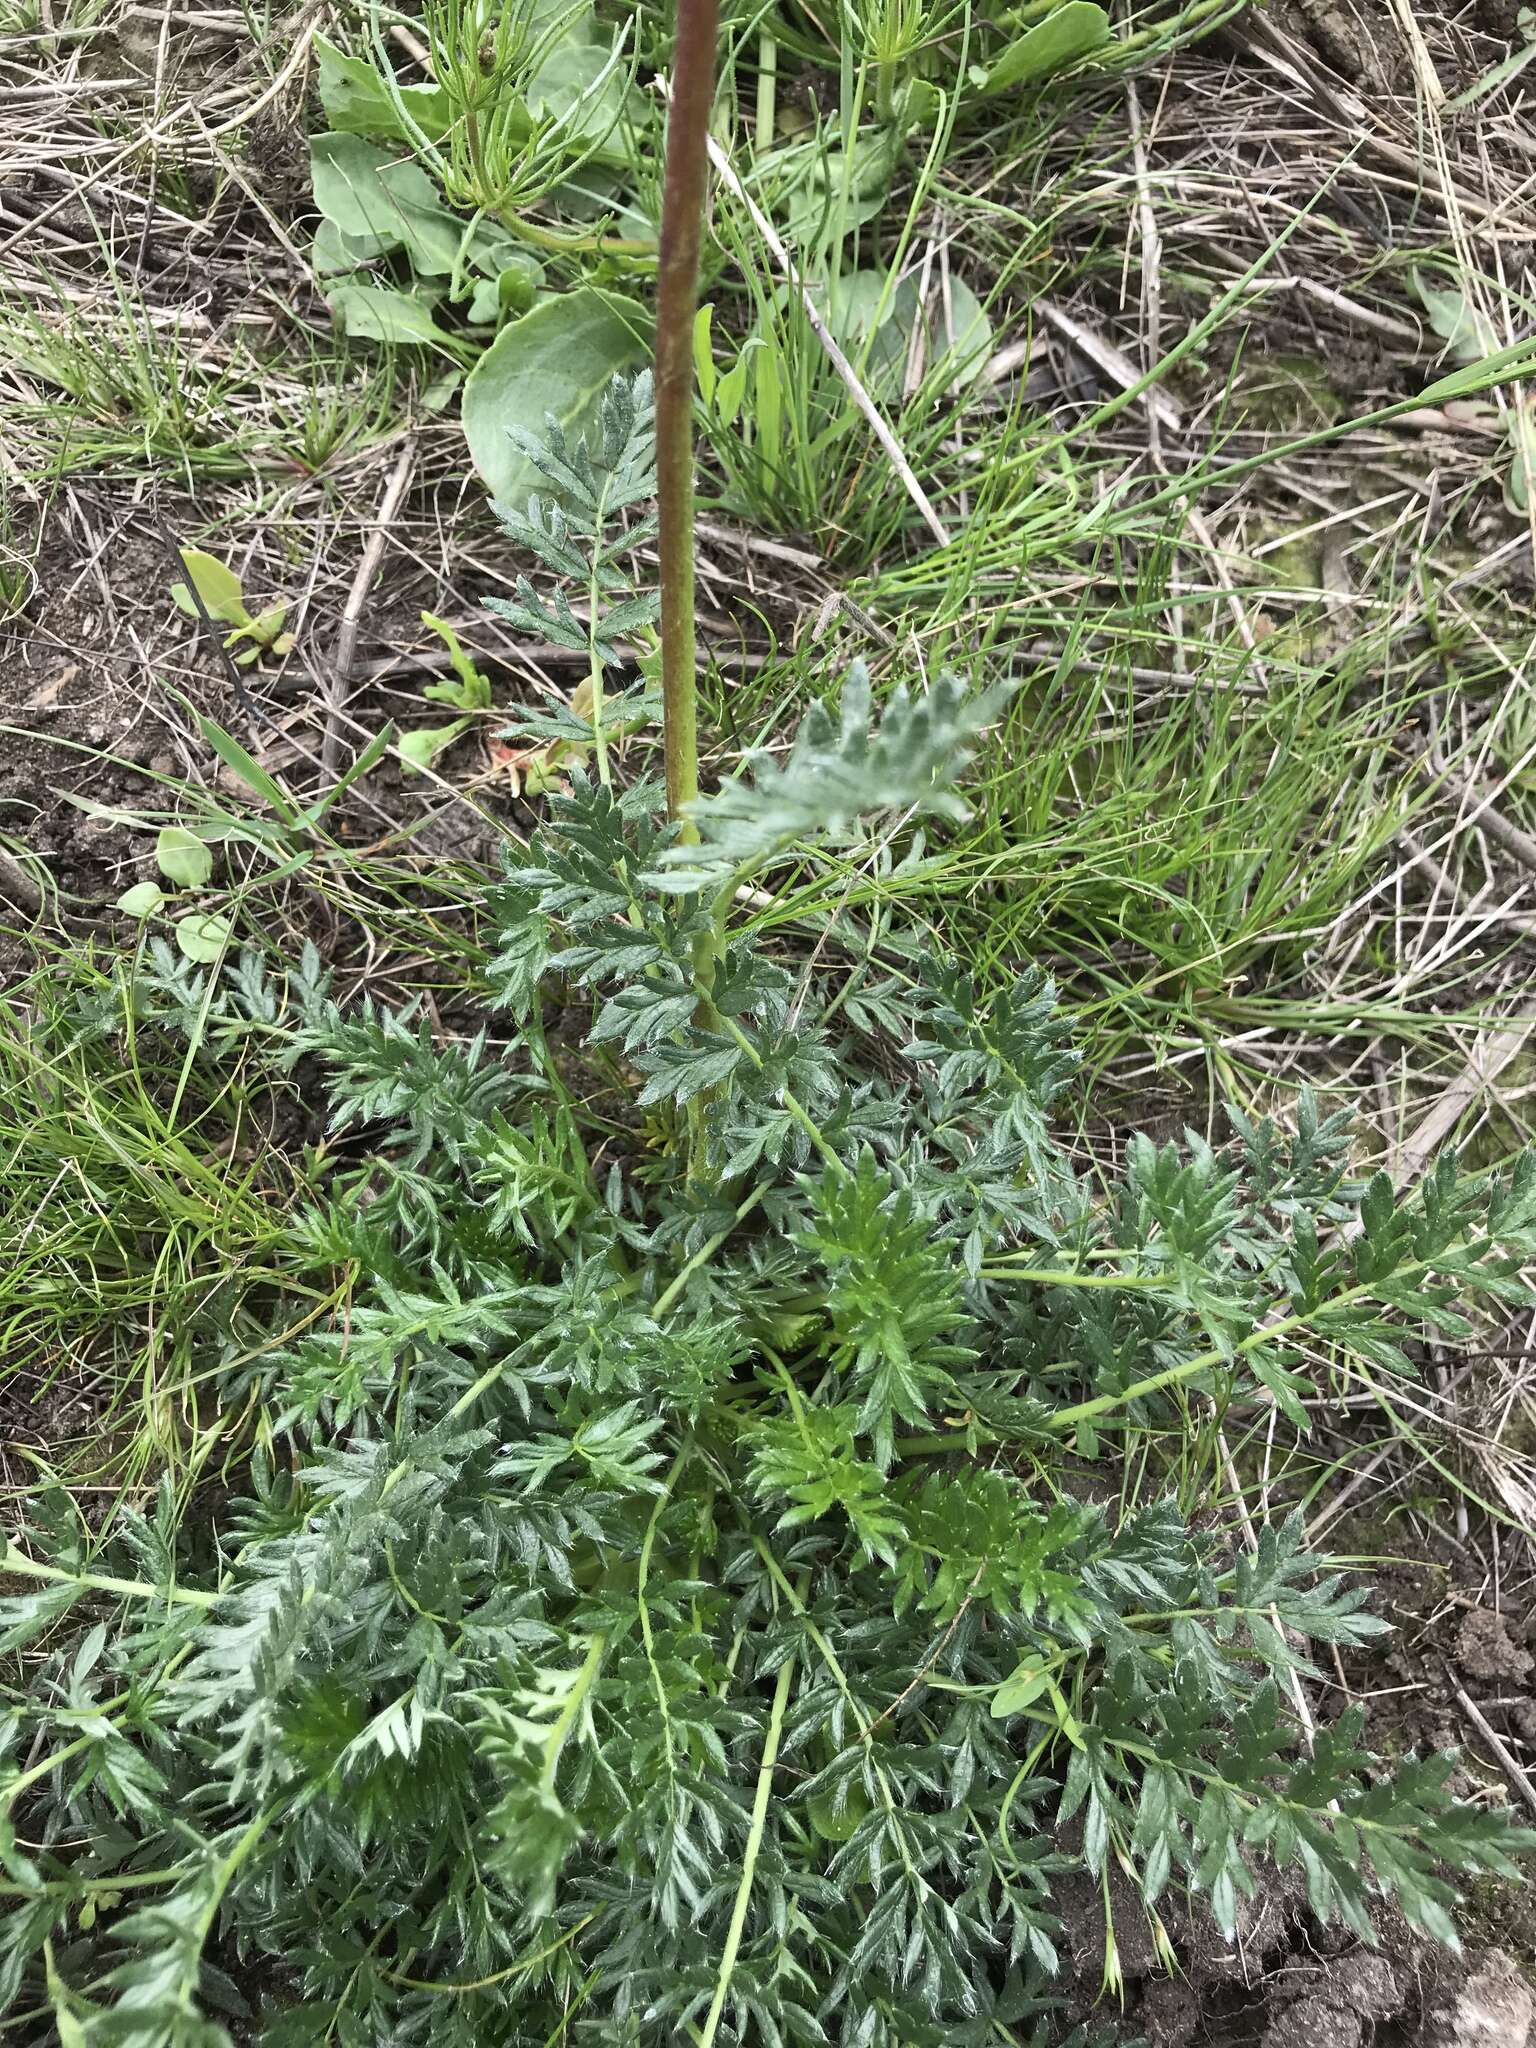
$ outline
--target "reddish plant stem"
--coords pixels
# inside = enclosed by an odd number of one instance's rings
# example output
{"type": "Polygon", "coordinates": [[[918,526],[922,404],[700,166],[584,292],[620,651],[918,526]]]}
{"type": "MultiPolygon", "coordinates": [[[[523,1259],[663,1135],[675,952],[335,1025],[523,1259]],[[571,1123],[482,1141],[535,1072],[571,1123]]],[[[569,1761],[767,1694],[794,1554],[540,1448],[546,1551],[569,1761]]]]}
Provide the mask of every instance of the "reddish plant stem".
{"type": "Polygon", "coordinates": [[[676,0],[676,26],[658,271],[655,387],[665,771],[669,816],[678,817],[697,795],[696,674],[694,555],[693,328],[708,173],[707,138],[713,95],[719,0],[676,0]]]}

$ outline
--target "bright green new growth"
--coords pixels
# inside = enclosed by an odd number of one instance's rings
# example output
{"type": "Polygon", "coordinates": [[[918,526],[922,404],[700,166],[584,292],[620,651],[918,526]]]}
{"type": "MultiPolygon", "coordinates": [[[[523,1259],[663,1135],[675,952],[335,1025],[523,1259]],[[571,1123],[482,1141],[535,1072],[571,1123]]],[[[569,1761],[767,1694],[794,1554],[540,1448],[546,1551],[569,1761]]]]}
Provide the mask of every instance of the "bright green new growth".
{"type": "Polygon", "coordinates": [[[178,608],[194,619],[219,622],[231,626],[223,646],[241,666],[253,665],[266,655],[286,656],[296,644],[293,634],[285,630],[287,606],[275,605],[253,615],[246,606],[240,577],[216,558],[201,550],[183,549],[179,551],[190,584],[174,583],[170,593],[178,608]]]}
{"type": "Polygon", "coordinates": [[[399,742],[400,759],[415,769],[426,769],[475,722],[474,714],[492,708],[491,685],[462,647],[452,626],[432,614],[423,612],[420,622],[442,640],[452,668],[452,678],[426,686],[423,694],[432,701],[448,704],[462,714],[443,726],[418,729],[403,736],[399,742]]]}
{"type": "MultiPolygon", "coordinates": [[[[698,847],[660,817],[660,790],[573,777],[485,907],[483,992],[513,1036],[440,1045],[419,1018],[337,1009],[313,960],[285,992],[249,958],[230,979],[138,977],[138,1041],[215,1047],[252,1015],[283,1062],[307,1053],[328,1072],[335,1167],[283,1253],[279,1341],[245,1343],[214,1375],[219,1402],[264,1418],[211,1533],[167,1485],[147,1519],[121,1506],[99,1541],[46,1493],[10,1566],[25,1586],[0,1608],[6,1647],[31,1659],[27,1700],[9,1708],[0,1995],[127,2048],[227,2041],[221,2013],[256,2003],[255,2040],[488,2042],[982,2044],[1052,2011],[1059,1931],[1050,1896],[1064,1870],[1129,1872],[1148,1915],[1188,1893],[1234,1934],[1266,1860],[1300,1873],[1312,1911],[1368,1935],[1374,1893],[1449,1940],[1456,1872],[1505,1872],[1532,1837],[1449,1796],[1450,1758],[1379,1768],[1351,1712],[1305,1747],[1287,1701],[1316,1644],[1360,1644],[1385,1626],[1288,1520],[1247,1553],[1159,1475],[1191,1412],[1277,1401],[1295,1419],[1311,1356],[1370,1387],[1412,1376],[1412,1334],[1463,1335],[1463,1300],[1516,1294],[1536,1244],[1536,1161],[1501,1180],[1463,1177],[1448,1158],[1411,1198],[1348,1177],[1346,1118],[1247,1125],[1222,1150],[1133,1142],[1107,1195],[1082,1180],[1050,1135],[1075,1071],[1040,974],[989,1004],[943,961],[863,956],[852,926],[820,966],[775,957],[728,908],[737,878],[871,815],[954,804],[941,764],[995,707],[948,684],[892,703],[871,737],[860,678],[839,722],[815,720],[788,757],[700,806],[698,847]],[[296,1310],[341,1275],[353,1281],[345,1314],[296,1310]]],[[[567,447],[571,510],[529,509],[544,554],[608,561],[601,463],[567,447]]]]}

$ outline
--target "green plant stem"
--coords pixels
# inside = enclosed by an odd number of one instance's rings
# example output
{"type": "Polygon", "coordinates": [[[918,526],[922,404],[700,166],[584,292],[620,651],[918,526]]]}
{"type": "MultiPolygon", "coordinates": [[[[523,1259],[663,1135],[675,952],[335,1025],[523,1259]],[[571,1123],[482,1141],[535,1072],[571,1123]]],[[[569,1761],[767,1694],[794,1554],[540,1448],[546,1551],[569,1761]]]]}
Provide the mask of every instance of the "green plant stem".
{"type": "MultiPolygon", "coordinates": [[[[1182,1766],[1191,1778],[1218,1790],[1248,1812],[1256,1812],[1260,1803],[1251,1791],[1207,1765],[1191,1762],[1182,1766]]],[[[1277,1809],[1311,1820],[1325,1819],[1331,1823],[1339,1820],[1338,1804],[1333,1800],[1311,1804],[1301,1800],[1289,1799],[1272,1790],[1267,1797],[1277,1809]]],[[[1414,1840],[1420,1831],[1412,1824],[1396,1824],[1376,1818],[1356,1807],[1347,1817],[1348,1825],[1384,1837],[1414,1840]]],[[[1150,1746],[1116,1735],[1107,1738],[1116,1749],[1146,1765],[1157,1766],[1162,1760],[1158,1751],[1150,1746]]]]}
{"type": "Polygon", "coordinates": [[[571,1694],[553,1725],[545,1742],[540,1784],[545,1791],[553,1791],[562,1751],[599,1673],[607,1644],[607,1638],[600,1633],[590,1637],[587,1654],[578,1672],[571,1694]]]}
{"type": "MultiPolygon", "coordinates": [[[[786,1088],[780,1091],[780,1098],[791,1117],[797,1122],[828,1165],[841,1177],[849,1172],[810,1115],[790,1090],[786,1088]]],[[[732,1019],[717,1014],[715,1020],[736,1042],[761,1072],[763,1061],[751,1041],[732,1019]]]]}
{"type": "Polygon", "coordinates": [[[759,1768],[749,1834],[746,1843],[742,1871],[721,1956],[716,1986],[700,2040],[702,2048],[713,2048],[745,1926],[756,1865],[763,1840],[772,1789],[772,1782],[795,1663],[793,1655],[781,1667],[773,1697],[771,1712],[759,1768]]]}
{"type": "Polygon", "coordinates": [[[600,255],[649,259],[655,255],[654,244],[636,239],[579,233],[561,234],[506,209],[496,211],[497,221],[517,238],[541,250],[564,255],[600,255]]]}
{"type": "Polygon", "coordinates": [[[232,1850],[217,1866],[217,1883],[197,1922],[197,1945],[199,1953],[205,1945],[219,1911],[223,1896],[234,1876],[283,1809],[274,1804],[256,1817],[243,1832],[232,1850]]]}
{"type": "MultiPolygon", "coordinates": [[[[10,1882],[0,1883],[0,1897],[28,1899],[50,1896],[73,1898],[88,1898],[97,1893],[115,1893],[161,1885],[172,1886],[185,1872],[185,1866],[172,1866],[144,1871],[115,1872],[95,1877],[46,1880],[30,1886],[10,1882]]],[[[93,1736],[83,1739],[89,1743],[99,1739],[93,1736]]]]}
{"type": "MultiPolygon", "coordinates": [[[[1309,1308],[1266,1324],[1227,1349],[1214,1347],[1193,1358],[1137,1381],[1115,1393],[1103,1395],[1057,1412],[1049,1422],[1053,1431],[1067,1431],[1079,1423],[1128,1405],[1145,1395],[1185,1381],[1256,1350],[1271,1341],[1309,1325],[1317,1311],[1309,1308]]],[[[1336,1295],[1320,1306],[1332,1311],[1380,1293],[1383,1285],[1418,1276],[1428,1269],[1428,1262],[1420,1262],[1399,1269],[1379,1280],[1361,1283],[1336,1295]]]]}
{"type": "Polygon", "coordinates": [[[753,1537],[753,1548],[764,1564],[774,1584],[800,1620],[831,1674],[862,1734],[867,1738],[872,1726],[859,1704],[836,1652],[812,1616],[801,1593],[788,1578],[767,1544],[759,1537],[753,1537]]]}
{"type": "Polygon", "coordinates": [[[653,1507],[639,1553],[636,1583],[636,1604],[646,1659],[657,1701],[663,1736],[667,1779],[670,1785],[676,1776],[675,1747],[665,1685],[657,1661],[654,1634],[646,1592],[651,1560],[660,1520],[677,1482],[693,1453],[693,1440],[690,1435],[678,1451],[653,1507]]]}
{"type": "Polygon", "coordinates": [[[895,90],[897,66],[893,60],[876,60],[876,117],[884,125],[889,126],[895,119],[895,90]]]}
{"type": "MultiPolygon", "coordinates": [[[[1122,1408],[1149,1394],[1158,1392],[1231,1362],[1312,1323],[1320,1309],[1330,1312],[1367,1298],[1380,1297],[1384,1286],[1419,1277],[1432,1269],[1430,1261],[1417,1261],[1372,1281],[1357,1284],[1312,1309],[1299,1311],[1262,1326],[1228,1348],[1213,1347],[1190,1359],[1136,1381],[1125,1388],[1056,1411],[1040,1425],[1054,1434],[1065,1434],[1081,1423],[1122,1408]]],[[[985,1444],[999,1442],[996,1433],[981,1427],[900,1439],[896,1446],[899,1456],[935,1454],[956,1448],[967,1441],[985,1444]]]]}
{"type": "Polygon", "coordinates": [[[3,1810],[8,1811],[31,1784],[43,1778],[100,1739],[95,1731],[78,1737],[34,1764],[7,1783],[3,1793],[3,1810]]]}
{"type": "Polygon", "coordinates": [[[597,644],[597,625],[601,595],[599,586],[596,558],[594,554],[593,572],[588,594],[590,627],[589,640],[589,683],[591,695],[590,711],[599,781],[604,788],[611,786],[611,777],[604,720],[604,663],[597,644]]]}
{"type": "Polygon", "coordinates": [[[766,153],[773,146],[776,118],[777,43],[771,27],[765,27],[760,34],[758,46],[756,103],[755,108],[755,149],[760,154],[766,153]]]}
{"type": "Polygon", "coordinates": [[[710,1238],[684,1265],[658,1298],[651,1313],[658,1321],[674,1305],[692,1275],[715,1254],[768,1192],[767,1183],[758,1186],[738,1207],[730,1224],[710,1238]]]}
{"type": "Polygon", "coordinates": [[[1172,1284],[1172,1276],[1163,1274],[1144,1274],[1094,1273],[1077,1270],[1035,1268],[1005,1264],[986,1264],[979,1269],[980,1277],[991,1280],[1022,1282],[1039,1285],[1083,1289],[1136,1290],[1161,1290],[1172,1284]]]}
{"type": "Polygon", "coordinates": [[[75,1573],[30,1559],[9,1543],[0,1550],[0,1572],[131,1597],[210,1609],[217,1604],[217,1594],[170,1586],[158,1586],[142,1580],[130,1580],[94,1573],[75,1573]]]}
{"type": "Polygon", "coordinates": [[[600,1909],[588,1914],[567,1931],[529,1955],[489,1975],[474,1980],[442,1982],[417,1978],[381,1968],[379,1974],[388,1982],[436,1996],[460,1996],[473,1995],[522,1975],[530,1974],[568,1946],[599,1917],[600,1909]]]}
{"type": "Polygon", "coordinates": [[[707,137],[713,96],[718,0],[678,0],[658,268],[655,390],[665,774],[669,816],[680,819],[697,796],[696,642],[694,608],[694,561],[693,325],[708,170],[707,137]]]}

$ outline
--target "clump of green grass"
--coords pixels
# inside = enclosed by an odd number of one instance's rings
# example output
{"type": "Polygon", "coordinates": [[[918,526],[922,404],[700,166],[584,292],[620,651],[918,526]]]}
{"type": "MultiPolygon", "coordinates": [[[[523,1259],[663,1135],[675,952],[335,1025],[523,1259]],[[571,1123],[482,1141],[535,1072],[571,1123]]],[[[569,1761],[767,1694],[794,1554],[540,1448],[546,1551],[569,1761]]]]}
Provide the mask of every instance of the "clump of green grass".
{"type": "Polygon", "coordinates": [[[314,475],[344,455],[356,454],[399,424],[405,402],[394,362],[351,356],[328,337],[323,347],[310,335],[302,352],[293,338],[279,359],[258,353],[238,337],[214,341],[171,320],[156,320],[121,282],[107,302],[88,316],[66,304],[47,312],[0,297],[0,345],[29,386],[27,398],[12,401],[7,409],[22,473],[34,481],[87,473],[160,476],[190,490],[265,474],[314,475]]]}
{"type": "Polygon", "coordinates": [[[8,1249],[0,1279],[0,1386],[24,1437],[34,1431],[41,1454],[82,1472],[104,1461],[116,1482],[130,1488],[164,1467],[200,1466],[240,1425],[209,1396],[214,1376],[268,1329],[302,1153],[273,1147],[274,1074],[240,1052],[215,1067],[186,1041],[137,1016],[134,975],[110,955],[49,953],[0,1000],[0,1239],[8,1249]],[[49,1442],[54,1413],[73,1417],[65,1442],[49,1442]]]}

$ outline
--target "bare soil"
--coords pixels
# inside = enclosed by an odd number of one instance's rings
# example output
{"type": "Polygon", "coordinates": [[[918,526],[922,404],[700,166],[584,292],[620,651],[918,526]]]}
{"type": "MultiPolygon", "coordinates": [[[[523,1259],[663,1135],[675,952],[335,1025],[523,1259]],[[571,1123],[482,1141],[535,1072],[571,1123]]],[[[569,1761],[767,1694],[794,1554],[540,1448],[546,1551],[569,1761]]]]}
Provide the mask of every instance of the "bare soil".
{"type": "MultiPolygon", "coordinates": [[[[1388,0],[1272,0],[1270,15],[1289,34],[1310,46],[1338,77],[1370,93],[1412,97],[1417,80],[1415,52],[1405,32],[1403,13],[1388,0]]],[[[1476,0],[1462,8],[1413,9],[1426,28],[1424,53],[1435,76],[1449,95],[1456,95],[1485,75],[1506,52],[1517,34],[1518,0],[1476,0]]]]}
{"type": "Polygon", "coordinates": [[[0,719],[6,729],[0,752],[0,832],[20,841],[43,866],[52,888],[79,902],[97,903],[124,885],[131,846],[123,831],[70,799],[109,808],[143,801],[145,784],[134,768],[161,760],[174,773],[169,736],[151,708],[152,684],[127,635],[136,610],[166,574],[159,552],[113,519],[111,502],[72,490],[63,496],[37,558],[35,594],[23,614],[7,623],[0,651],[0,719]],[[104,531],[72,532],[71,511],[84,521],[106,512],[104,531]]]}

